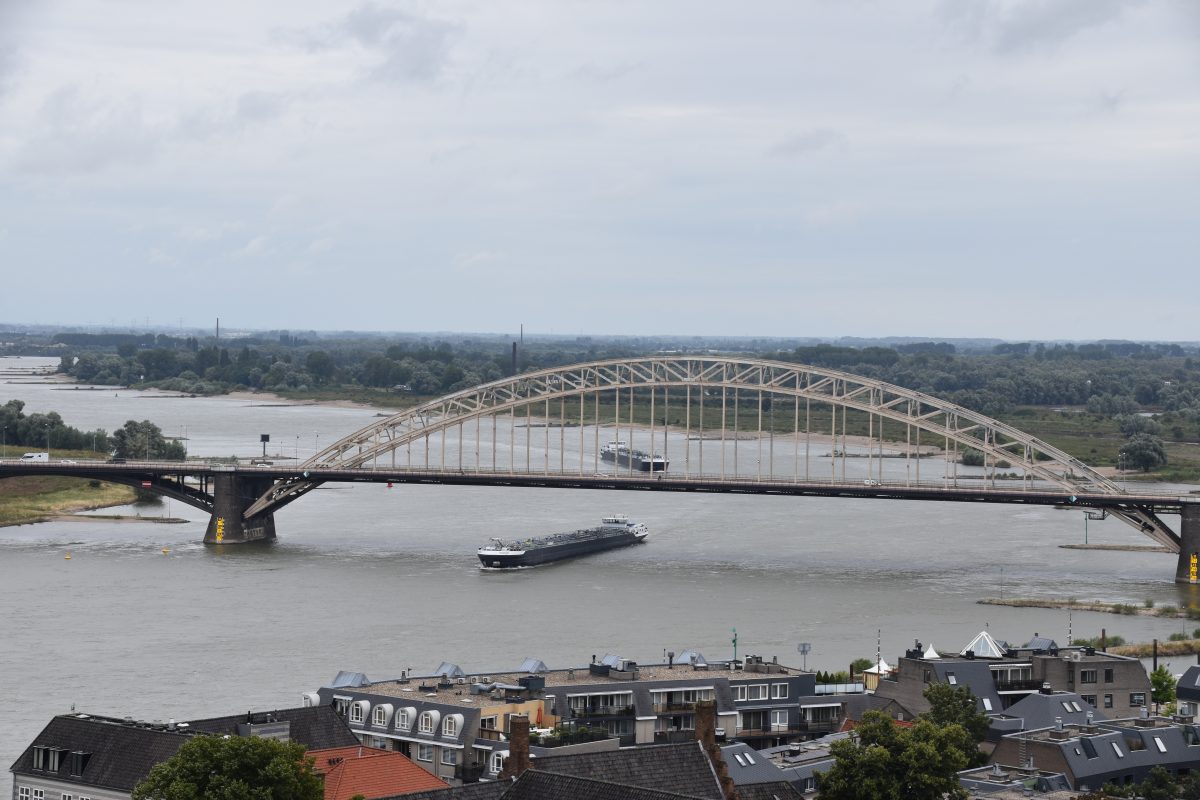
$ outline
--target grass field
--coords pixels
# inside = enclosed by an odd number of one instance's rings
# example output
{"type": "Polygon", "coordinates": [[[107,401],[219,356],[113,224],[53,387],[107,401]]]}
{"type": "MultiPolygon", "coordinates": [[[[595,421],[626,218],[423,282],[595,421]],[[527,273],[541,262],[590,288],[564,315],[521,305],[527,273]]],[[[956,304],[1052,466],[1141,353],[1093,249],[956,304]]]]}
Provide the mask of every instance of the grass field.
{"type": "Polygon", "coordinates": [[[90,481],[85,479],[53,476],[8,477],[0,482],[0,526],[38,522],[60,514],[129,503],[135,499],[135,489],[121,485],[90,481]]]}

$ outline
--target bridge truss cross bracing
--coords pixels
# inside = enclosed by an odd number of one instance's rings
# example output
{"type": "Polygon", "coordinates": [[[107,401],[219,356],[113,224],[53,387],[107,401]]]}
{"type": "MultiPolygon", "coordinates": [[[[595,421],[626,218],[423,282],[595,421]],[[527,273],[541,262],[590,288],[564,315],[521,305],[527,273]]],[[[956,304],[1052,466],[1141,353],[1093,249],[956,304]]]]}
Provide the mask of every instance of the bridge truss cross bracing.
{"type": "MultiPolygon", "coordinates": [[[[848,373],[799,364],[733,357],[659,356],[594,362],[532,372],[450,394],[381,420],[335,442],[301,465],[301,474],[276,483],[244,512],[247,517],[272,511],[320,485],[307,473],[330,468],[371,468],[395,472],[436,469],[484,475],[551,474],[591,475],[635,469],[631,458],[625,466],[604,461],[604,445],[615,441],[668,461],[671,480],[862,483],[881,485],[991,488],[1000,491],[1061,489],[1068,495],[1124,495],[1118,486],[1074,457],[1009,425],[922,393],[848,373]],[[976,467],[959,466],[966,453],[974,457],[976,467]]],[[[1107,510],[1169,549],[1179,550],[1179,537],[1147,507],[1127,506],[1107,510]]]]}

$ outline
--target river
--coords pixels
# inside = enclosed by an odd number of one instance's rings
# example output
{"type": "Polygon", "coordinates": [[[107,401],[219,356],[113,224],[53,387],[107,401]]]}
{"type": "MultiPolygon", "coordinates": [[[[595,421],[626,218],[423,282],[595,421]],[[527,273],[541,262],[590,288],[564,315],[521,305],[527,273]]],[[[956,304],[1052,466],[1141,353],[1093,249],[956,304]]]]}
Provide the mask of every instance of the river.
{"type": "MultiPolygon", "coordinates": [[[[1060,639],[1109,632],[1138,642],[1194,627],[1176,620],[977,605],[981,596],[1047,596],[1129,602],[1188,603],[1192,589],[1173,584],[1175,556],[1154,553],[1063,550],[1058,545],[1083,541],[1083,515],[1046,508],[946,503],[774,497],[369,484],[332,486],[313,492],[276,514],[279,540],[267,547],[211,548],[200,544],[206,520],[198,510],[175,503],[101,512],[184,517],[188,524],[60,521],[0,529],[0,674],[11,696],[0,708],[0,758],[9,766],[52,715],[68,711],[156,719],[210,716],[291,706],[345,668],[384,678],[411,668],[425,673],[447,659],[470,671],[503,672],[534,655],[553,667],[576,666],[608,651],[649,663],[668,650],[697,649],[714,659],[732,655],[731,630],[737,628],[738,654],[755,653],[800,666],[797,643],[811,642],[808,668],[843,669],[855,657],[875,657],[877,631],[889,662],[916,639],[956,651],[984,627],[1000,638],[1023,643],[1036,632],[1060,639]],[[618,511],[651,527],[648,544],[534,569],[505,573],[480,570],[473,550],[492,536],[515,537],[583,526],[618,511]]],[[[194,398],[110,388],[89,391],[20,374],[55,359],[0,359],[0,403],[22,398],[27,413],[57,410],[72,427],[115,429],[129,419],[150,419],[170,435],[186,436],[189,454],[219,456],[260,454],[259,433],[270,433],[272,458],[301,458],[376,419],[377,409],[289,404],[253,396],[194,398]]],[[[1090,522],[1090,542],[1148,544],[1120,521],[1090,522]]]]}

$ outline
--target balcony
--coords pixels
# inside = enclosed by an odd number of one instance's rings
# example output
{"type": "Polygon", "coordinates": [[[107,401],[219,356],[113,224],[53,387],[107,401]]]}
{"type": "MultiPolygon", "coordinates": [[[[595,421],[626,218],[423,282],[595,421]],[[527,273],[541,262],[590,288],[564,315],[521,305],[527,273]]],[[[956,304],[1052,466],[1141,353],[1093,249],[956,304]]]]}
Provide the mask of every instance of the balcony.
{"type": "Polygon", "coordinates": [[[481,728],[478,732],[478,738],[490,741],[505,741],[504,731],[497,729],[481,728]]]}
{"type": "Polygon", "coordinates": [[[816,721],[801,721],[787,725],[771,725],[767,727],[743,728],[738,729],[737,736],[741,738],[761,738],[813,733],[825,734],[835,732],[841,727],[841,718],[836,719],[816,721]]]}
{"type": "Polygon", "coordinates": [[[582,708],[570,708],[570,715],[574,718],[607,717],[614,716],[634,716],[634,707],[630,705],[624,706],[590,706],[582,708]]]}
{"type": "Polygon", "coordinates": [[[654,734],[654,744],[670,744],[691,742],[696,740],[696,734],[694,730],[674,730],[670,731],[656,731],[654,734]]]}
{"type": "Polygon", "coordinates": [[[1044,681],[1031,679],[1009,680],[994,679],[994,683],[997,691],[1031,691],[1029,692],[1039,691],[1042,687],[1044,681]]]}
{"type": "Polygon", "coordinates": [[[677,712],[695,712],[696,702],[670,702],[668,703],[662,703],[654,704],[653,709],[654,713],[659,714],[677,712]]]}

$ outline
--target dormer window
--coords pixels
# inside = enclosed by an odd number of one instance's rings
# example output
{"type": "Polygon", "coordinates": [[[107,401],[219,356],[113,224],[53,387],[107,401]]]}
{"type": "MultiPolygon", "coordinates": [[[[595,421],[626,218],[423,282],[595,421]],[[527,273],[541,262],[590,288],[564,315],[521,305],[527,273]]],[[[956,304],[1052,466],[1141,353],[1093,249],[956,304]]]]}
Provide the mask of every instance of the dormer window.
{"type": "Polygon", "coordinates": [[[90,754],[82,751],[71,751],[68,757],[69,772],[72,777],[81,777],[87,763],[90,754]]]}
{"type": "Polygon", "coordinates": [[[364,722],[366,709],[369,704],[365,701],[357,701],[350,704],[349,715],[349,722],[360,724],[364,722]]]}
{"type": "Polygon", "coordinates": [[[387,719],[387,709],[382,705],[374,707],[372,714],[372,721],[374,725],[381,726],[386,725],[387,719]]]}
{"type": "Polygon", "coordinates": [[[419,732],[424,733],[432,733],[434,730],[434,723],[433,714],[430,712],[423,712],[419,719],[419,732]]]}
{"type": "Polygon", "coordinates": [[[47,748],[43,746],[34,746],[32,749],[33,762],[32,769],[37,770],[45,770],[47,761],[46,758],[46,752],[47,748]]]}
{"type": "Polygon", "coordinates": [[[446,737],[456,737],[458,734],[458,723],[455,716],[448,716],[444,721],[442,727],[442,735],[446,737]]]}
{"type": "Polygon", "coordinates": [[[407,709],[401,709],[397,714],[395,720],[395,728],[398,730],[408,730],[411,726],[412,722],[407,709]]]}

